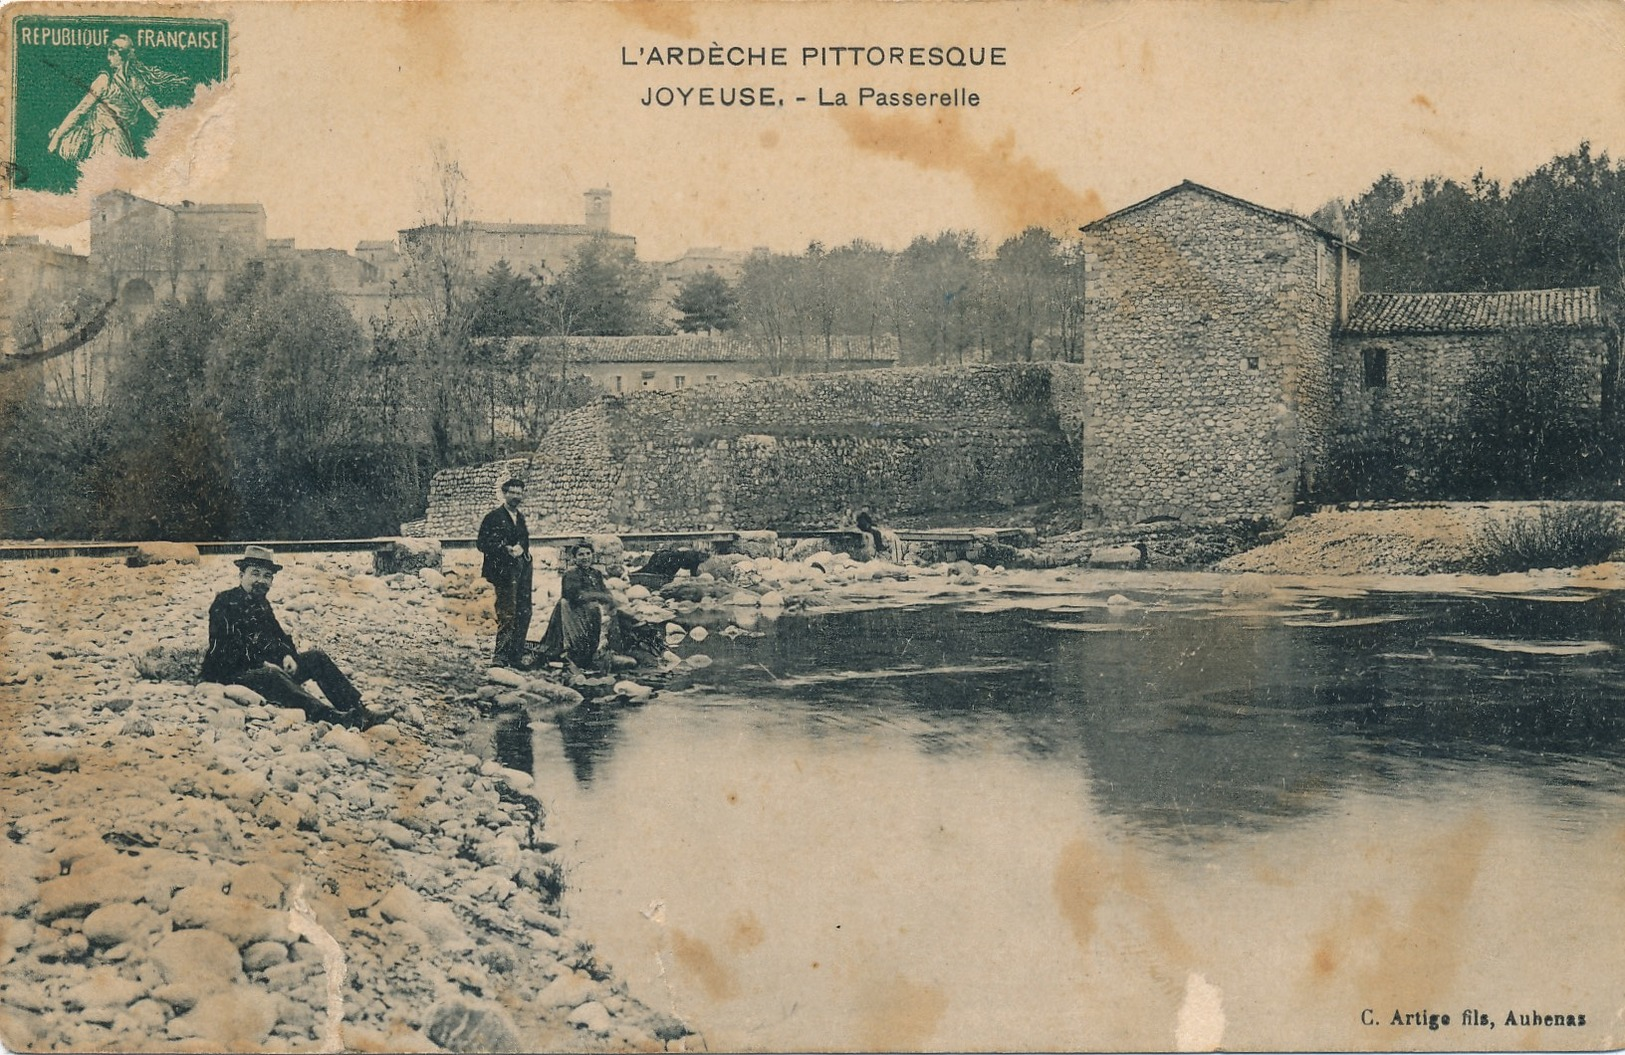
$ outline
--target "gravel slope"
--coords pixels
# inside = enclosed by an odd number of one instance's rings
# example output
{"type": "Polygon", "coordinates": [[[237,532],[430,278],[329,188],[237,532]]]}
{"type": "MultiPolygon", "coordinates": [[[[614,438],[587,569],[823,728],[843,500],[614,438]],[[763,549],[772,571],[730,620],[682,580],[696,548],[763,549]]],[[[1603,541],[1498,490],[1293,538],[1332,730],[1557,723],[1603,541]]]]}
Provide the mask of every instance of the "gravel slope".
{"type": "Polygon", "coordinates": [[[205,612],[213,593],[236,581],[228,558],[136,568],[89,558],[0,562],[0,882],[0,1038],[11,1050],[448,1050],[659,1049],[686,1030],[631,1000],[568,922],[530,778],[478,757],[459,738],[483,678],[477,648],[490,605],[467,568],[379,579],[363,571],[365,556],[295,555],[272,590],[279,614],[301,645],[327,647],[370,699],[399,709],[399,719],[359,735],[267,706],[244,689],[186,683],[206,634],[205,612]]]}

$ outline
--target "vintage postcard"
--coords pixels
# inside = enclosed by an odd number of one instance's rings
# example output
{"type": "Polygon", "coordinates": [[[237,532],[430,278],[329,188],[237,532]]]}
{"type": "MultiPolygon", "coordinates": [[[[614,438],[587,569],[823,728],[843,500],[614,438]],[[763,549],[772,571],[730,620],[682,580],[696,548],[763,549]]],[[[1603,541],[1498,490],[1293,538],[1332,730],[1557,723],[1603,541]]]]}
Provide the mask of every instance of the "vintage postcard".
{"type": "Polygon", "coordinates": [[[0,1043],[6,1051],[1050,1050],[1609,1051],[1625,1043],[1625,378],[1625,8],[1615,0],[1196,0],[224,2],[7,4],[0,16],[0,1043]]]}

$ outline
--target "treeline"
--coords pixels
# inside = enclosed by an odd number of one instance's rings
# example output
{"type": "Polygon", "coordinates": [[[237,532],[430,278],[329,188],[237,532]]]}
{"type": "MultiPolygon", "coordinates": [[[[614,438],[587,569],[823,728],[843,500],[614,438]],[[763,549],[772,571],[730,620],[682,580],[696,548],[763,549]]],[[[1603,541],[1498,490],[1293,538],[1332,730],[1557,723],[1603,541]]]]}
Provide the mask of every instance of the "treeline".
{"type": "Polygon", "coordinates": [[[1625,259],[1625,161],[1616,162],[1583,143],[1572,152],[1555,158],[1507,186],[1480,173],[1464,183],[1440,177],[1409,181],[1387,173],[1352,201],[1334,200],[1316,212],[1315,219],[1328,229],[1355,232],[1362,252],[1362,288],[1371,291],[1487,291],[1599,285],[1616,306],[1621,298],[1622,263],[1625,259]]]}
{"type": "Polygon", "coordinates": [[[736,281],[707,270],[680,283],[668,312],[652,301],[659,279],[625,249],[589,246],[555,282],[516,273],[502,262],[477,281],[475,333],[482,336],[624,335],[681,332],[725,332],[752,342],[772,369],[789,361],[791,347],[847,335],[897,343],[904,365],[1047,359],[1077,360],[1081,355],[1083,257],[1077,246],[1035,226],[993,248],[972,232],[948,230],[895,252],[861,240],[831,249],[815,241],[799,254],[756,252],[747,257],[736,281]]]}
{"type": "Polygon", "coordinates": [[[1332,491],[1342,498],[1614,498],[1625,496],[1622,474],[1625,424],[1609,386],[1617,386],[1620,323],[1625,320],[1625,165],[1583,144],[1506,186],[1479,174],[1465,183],[1439,177],[1406,181],[1387,173],[1351,202],[1332,201],[1314,215],[1323,226],[1356,234],[1362,251],[1361,286],[1368,291],[1488,291],[1598,286],[1610,330],[1602,376],[1570,355],[1562,335],[1522,335],[1510,339],[1510,352],[1502,361],[1485,363],[1460,396],[1460,416],[1446,436],[1395,434],[1379,446],[1345,436],[1332,465],[1332,491]],[[1573,395],[1600,381],[1605,387],[1602,408],[1589,407],[1573,395]]]}
{"type": "Polygon", "coordinates": [[[816,241],[800,254],[755,253],[747,259],[737,282],[730,283],[710,274],[686,282],[674,303],[681,315],[678,328],[734,330],[758,344],[771,364],[795,338],[849,336],[896,339],[902,365],[1081,358],[1083,260],[1079,247],[1035,226],[991,249],[973,232],[947,230],[931,238],[921,236],[897,253],[860,240],[830,250],[816,241]]]}
{"type": "Polygon", "coordinates": [[[429,478],[438,469],[529,448],[550,418],[597,396],[592,382],[539,363],[539,349],[482,343],[467,336],[469,310],[447,322],[464,337],[447,345],[419,318],[379,323],[369,334],[331,290],[291,268],[255,265],[232,278],[221,298],[194,297],[161,303],[130,335],[99,399],[79,401],[41,398],[39,390],[7,391],[0,407],[0,534],[15,537],[122,539],[166,538],[197,539],[360,537],[396,533],[400,523],[419,514],[429,478]]]}

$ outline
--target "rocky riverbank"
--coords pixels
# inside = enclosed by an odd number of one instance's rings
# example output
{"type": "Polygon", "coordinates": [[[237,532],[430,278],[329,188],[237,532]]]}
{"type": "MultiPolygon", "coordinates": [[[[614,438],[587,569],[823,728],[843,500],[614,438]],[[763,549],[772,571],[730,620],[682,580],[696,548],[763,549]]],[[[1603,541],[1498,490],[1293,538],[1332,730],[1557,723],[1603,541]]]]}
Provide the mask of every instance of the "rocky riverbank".
{"type": "Polygon", "coordinates": [[[378,578],[364,556],[293,555],[271,594],[285,625],[304,647],[324,647],[351,671],[368,702],[395,712],[396,720],[360,733],[304,721],[299,712],[274,709],[241,688],[190,684],[209,599],[237,576],[227,557],[136,568],[89,557],[0,563],[0,1039],[12,1050],[656,1050],[684,1045],[683,1024],[632,1001],[568,918],[564,879],[528,776],[505,769],[461,740],[482,688],[489,601],[472,576],[472,563],[378,578]]]}
{"type": "MultiPolygon", "coordinates": [[[[1572,503],[1540,502],[1462,502],[1417,504],[1363,509],[1327,509],[1289,521],[1280,532],[1266,536],[1266,543],[1216,563],[1215,570],[1306,575],[1392,574],[1397,575],[1453,574],[1473,571],[1479,543],[1487,526],[1529,517],[1572,503]]],[[[1607,503],[1610,508],[1625,510],[1620,503],[1607,503]]]]}

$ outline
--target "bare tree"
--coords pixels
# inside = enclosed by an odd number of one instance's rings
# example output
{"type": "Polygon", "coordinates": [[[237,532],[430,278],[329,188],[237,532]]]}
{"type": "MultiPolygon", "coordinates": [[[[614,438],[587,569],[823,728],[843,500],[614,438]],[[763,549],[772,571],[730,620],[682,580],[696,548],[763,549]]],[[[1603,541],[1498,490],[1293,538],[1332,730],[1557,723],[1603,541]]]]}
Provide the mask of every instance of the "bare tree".
{"type": "Polygon", "coordinates": [[[407,258],[406,281],[410,294],[405,300],[410,318],[402,340],[414,351],[419,366],[417,382],[425,404],[428,430],[437,460],[449,463],[459,451],[473,446],[475,427],[468,412],[467,373],[472,327],[475,277],[472,256],[472,231],[466,218],[467,180],[458,163],[441,144],[435,150],[431,178],[424,190],[423,223],[404,237],[402,249],[407,258]]]}

